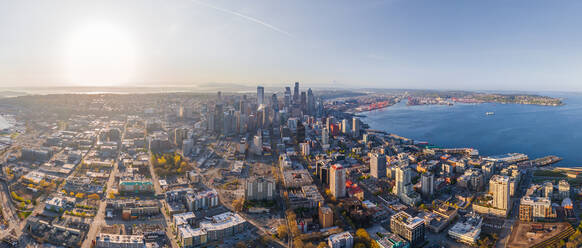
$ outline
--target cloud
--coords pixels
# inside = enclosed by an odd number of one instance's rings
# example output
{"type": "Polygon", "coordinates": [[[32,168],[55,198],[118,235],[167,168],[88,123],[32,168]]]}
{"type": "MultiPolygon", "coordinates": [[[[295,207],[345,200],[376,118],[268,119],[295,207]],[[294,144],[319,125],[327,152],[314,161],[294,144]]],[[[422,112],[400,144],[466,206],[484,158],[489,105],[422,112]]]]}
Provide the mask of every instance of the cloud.
{"type": "Polygon", "coordinates": [[[263,26],[281,34],[288,36],[293,38],[294,36],[288,32],[270,24],[263,21],[259,19],[237,12],[219,7],[200,1],[194,0],[192,0],[192,2],[218,11],[233,15],[263,26]]]}

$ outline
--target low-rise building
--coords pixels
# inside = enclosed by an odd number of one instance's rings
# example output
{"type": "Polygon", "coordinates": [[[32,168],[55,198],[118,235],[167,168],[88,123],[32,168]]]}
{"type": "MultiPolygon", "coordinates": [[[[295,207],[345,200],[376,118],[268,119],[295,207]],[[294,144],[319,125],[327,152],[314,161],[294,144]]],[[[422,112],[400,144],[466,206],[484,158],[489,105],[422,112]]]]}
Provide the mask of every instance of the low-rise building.
{"type": "Polygon", "coordinates": [[[474,214],[465,220],[457,222],[448,232],[449,236],[450,236],[460,242],[470,244],[475,244],[481,232],[481,228],[483,220],[481,216],[474,214]]]}
{"type": "Polygon", "coordinates": [[[183,225],[177,228],[178,232],[178,237],[183,247],[188,248],[202,246],[208,242],[220,240],[224,239],[246,230],[246,220],[238,214],[230,212],[226,212],[215,216],[214,216],[207,220],[200,222],[198,228],[194,228],[190,225],[183,225]]]}
{"type": "Polygon", "coordinates": [[[405,240],[399,236],[395,234],[391,233],[382,233],[383,238],[377,239],[375,240],[376,244],[381,248],[410,248],[410,243],[405,240]]]}
{"type": "Polygon", "coordinates": [[[188,212],[184,213],[176,214],[172,216],[173,220],[173,223],[176,228],[185,225],[193,225],[196,218],[196,216],[194,213],[190,212],[188,212]]]}
{"type": "Polygon", "coordinates": [[[136,194],[153,193],[154,191],[154,187],[152,182],[150,181],[136,180],[121,180],[119,183],[118,190],[119,188],[119,193],[124,194],[136,194]]]}
{"type": "Polygon", "coordinates": [[[143,235],[126,235],[108,234],[100,233],[95,240],[95,247],[98,248],[141,248],[145,247],[145,239],[143,235]]]}
{"type": "Polygon", "coordinates": [[[285,187],[288,188],[299,188],[306,185],[312,184],[312,178],[308,171],[306,170],[292,170],[288,171],[285,171],[283,175],[284,183],[285,187]]]}

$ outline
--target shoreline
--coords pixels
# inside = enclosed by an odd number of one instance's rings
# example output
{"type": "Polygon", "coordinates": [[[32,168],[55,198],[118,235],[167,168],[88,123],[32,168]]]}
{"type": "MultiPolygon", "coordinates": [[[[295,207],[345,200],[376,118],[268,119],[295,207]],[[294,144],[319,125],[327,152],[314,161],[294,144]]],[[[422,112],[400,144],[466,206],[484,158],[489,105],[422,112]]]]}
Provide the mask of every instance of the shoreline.
{"type": "MultiPolygon", "coordinates": [[[[560,158],[560,161],[542,166],[537,166],[534,168],[556,168],[575,169],[579,169],[582,173],[582,164],[574,162],[565,162],[563,161],[565,157],[561,157],[550,153],[544,153],[546,154],[537,157],[528,159],[528,161],[532,161],[536,159],[541,158],[548,156],[555,156],[560,158]]],[[[427,142],[427,139],[421,139],[409,138],[390,131],[384,126],[380,127],[372,127],[366,120],[362,120],[363,124],[367,126],[369,130],[376,130],[385,132],[389,134],[393,134],[401,136],[414,141],[418,141],[422,140],[430,145],[434,145],[442,148],[449,149],[460,148],[457,146],[443,146],[439,144],[434,144],[429,141],[427,142]]],[[[367,118],[371,115],[369,114],[376,111],[385,111],[390,107],[399,103],[385,107],[384,108],[361,112],[352,114],[354,117],[367,118]]],[[[480,154],[478,155],[486,157],[489,156],[494,156],[502,154],[512,153],[512,151],[507,151],[502,153],[480,154]]],[[[438,104],[424,104],[422,105],[411,105],[414,106],[440,106],[447,107],[449,106],[438,104]]],[[[520,105],[531,105],[540,106],[555,107],[553,106],[541,105],[537,104],[518,104],[520,105]]],[[[477,105],[477,103],[461,103],[458,105],[477,105]]],[[[519,152],[528,156],[529,157],[531,153],[519,152]]],[[[485,103],[500,104],[496,102],[483,102],[485,103]]],[[[480,148],[472,147],[478,150],[480,148]]],[[[519,103],[509,103],[512,104],[517,104],[519,103]]],[[[565,105],[565,102],[563,105],[559,105],[561,106],[565,105]]]]}

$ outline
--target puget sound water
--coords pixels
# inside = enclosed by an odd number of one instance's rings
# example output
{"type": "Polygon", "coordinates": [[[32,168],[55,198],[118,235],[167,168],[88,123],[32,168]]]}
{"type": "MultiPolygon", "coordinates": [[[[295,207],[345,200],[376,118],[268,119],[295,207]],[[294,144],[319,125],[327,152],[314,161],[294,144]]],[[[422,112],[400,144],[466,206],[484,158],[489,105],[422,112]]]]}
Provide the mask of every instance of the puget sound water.
{"type": "Polygon", "coordinates": [[[478,149],[481,155],[495,155],[513,152],[524,153],[532,159],[549,155],[556,155],[564,159],[555,166],[565,166],[569,167],[582,166],[582,93],[551,93],[546,95],[564,98],[565,106],[546,106],[490,103],[478,104],[461,104],[457,103],[453,106],[433,105],[407,106],[404,101],[384,109],[361,113],[367,117],[361,119],[373,129],[382,130],[419,141],[425,141],[443,148],[468,147],[478,149]],[[486,115],[487,112],[494,112],[494,115],[486,115]]]}

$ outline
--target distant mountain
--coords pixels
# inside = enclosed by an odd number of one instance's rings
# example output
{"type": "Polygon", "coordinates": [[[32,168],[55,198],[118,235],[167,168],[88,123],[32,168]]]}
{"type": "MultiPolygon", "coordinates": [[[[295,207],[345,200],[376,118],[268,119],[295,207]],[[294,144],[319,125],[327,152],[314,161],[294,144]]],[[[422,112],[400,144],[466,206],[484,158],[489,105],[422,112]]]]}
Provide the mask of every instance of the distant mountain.
{"type": "Polygon", "coordinates": [[[26,92],[14,91],[0,91],[0,98],[15,97],[27,95],[27,93],[26,92]]]}

